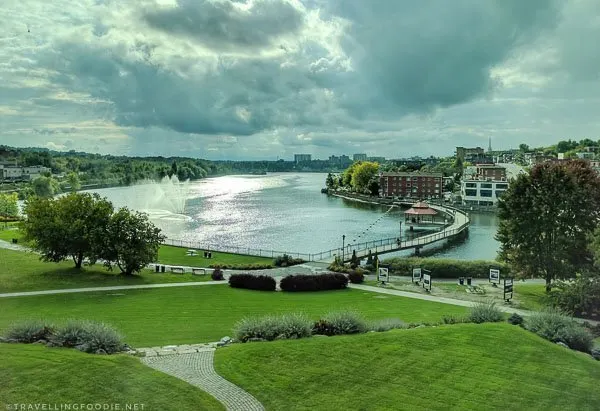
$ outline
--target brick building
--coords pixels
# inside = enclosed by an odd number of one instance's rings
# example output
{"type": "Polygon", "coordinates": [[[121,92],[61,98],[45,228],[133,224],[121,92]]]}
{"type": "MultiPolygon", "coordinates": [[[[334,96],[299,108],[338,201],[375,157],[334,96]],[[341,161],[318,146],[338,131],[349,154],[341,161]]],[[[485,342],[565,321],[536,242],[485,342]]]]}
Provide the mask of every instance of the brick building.
{"type": "Polygon", "coordinates": [[[389,197],[394,196],[420,199],[431,198],[442,198],[443,184],[442,186],[443,173],[438,173],[384,172],[380,174],[380,195],[384,197],[389,197]]]}

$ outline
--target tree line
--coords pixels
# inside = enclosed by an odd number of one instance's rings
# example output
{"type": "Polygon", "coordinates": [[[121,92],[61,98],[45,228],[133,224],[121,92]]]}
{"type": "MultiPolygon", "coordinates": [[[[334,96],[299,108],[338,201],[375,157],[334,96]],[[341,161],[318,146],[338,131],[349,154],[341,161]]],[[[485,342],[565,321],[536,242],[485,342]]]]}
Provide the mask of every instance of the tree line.
{"type": "Polygon", "coordinates": [[[72,258],[75,268],[81,268],[85,262],[91,264],[101,261],[110,271],[116,266],[123,274],[131,275],[140,271],[149,264],[156,261],[160,245],[165,239],[160,230],[151,223],[146,214],[129,210],[125,207],[115,210],[112,203],[96,194],[82,193],[72,193],[58,198],[35,197],[28,200],[24,208],[25,218],[21,223],[21,229],[24,235],[24,240],[32,244],[33,248],[40,253],[43,261],[57,262],[72,258]]]}

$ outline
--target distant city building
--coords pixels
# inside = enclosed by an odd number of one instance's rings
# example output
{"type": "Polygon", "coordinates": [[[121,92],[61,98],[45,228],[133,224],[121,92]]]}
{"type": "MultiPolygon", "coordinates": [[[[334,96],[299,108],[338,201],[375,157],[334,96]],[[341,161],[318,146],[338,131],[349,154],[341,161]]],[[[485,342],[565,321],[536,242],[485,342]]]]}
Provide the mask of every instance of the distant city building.
{"type": "Polygon", "coordinates": [[[384,197],[389,197],[393,196],[419,199],[438,198],[442,198],[443,185],[442,187],[443,173],[395,172],[384,172],[380,174],[380,195],[384,197]]]}
{"type": "Polygon", "coordinates": [[[385,162],[385,157],[381,157],[373,156],[372,157],[368,157],[368,161],[370,161],[380,163],[380,164],[385,162]]]}
{"type": "Polygon", "coordinates": [[[295,154],[294,156],[294,160],[296,164],[303,162],[310,162],[311,160],[311,154],[295,154]]]}
{"type": "Polygon", "coordinates": [[[584,159],[589,160],[594,159],[594,152],[588,151],[584,151],[586,152],[577,152],[576,155],[579,159],[584,159]]]}
{"type": "Polygon", "coordinates": [[[343,164],[351,164],[353,162],[350,158],[349,156],[345,155],[341,155],[340,158],[340,162],[343,164]]]}
{"type": "Polygon", "coordinates": [[[507,173],[506,167],[497,165],[480,165],[473,167],[467,167],[464,172],[464,176],[461,185],[461,191],[462,201],[464,205],[493,205],[497,204],[498,200],[508,188],[507,173]]]}
{"type": "Polygon", "coordinates": [[[8,165],[0,164],[0,179],[3,181],[29,181],[34,179],[46,173],[50,172],[50,169],[46,167],[40,166],[18,167],[20,166],[8,165]]]}
{"type": "Polygon", "coordinates": [[[467,156],[483,156],[485,153],[484,149],[480,147],[473,148],[457,147],[456,148],[456,157],[462,160],[463,161],[467,161],[467,156]]]}
{"type": "Polygon", "coordinates": [[[353,161],[366,161],[367,159],[367,154],[361,153],[357,154],[354,154],[353,157],[353,161]]]}

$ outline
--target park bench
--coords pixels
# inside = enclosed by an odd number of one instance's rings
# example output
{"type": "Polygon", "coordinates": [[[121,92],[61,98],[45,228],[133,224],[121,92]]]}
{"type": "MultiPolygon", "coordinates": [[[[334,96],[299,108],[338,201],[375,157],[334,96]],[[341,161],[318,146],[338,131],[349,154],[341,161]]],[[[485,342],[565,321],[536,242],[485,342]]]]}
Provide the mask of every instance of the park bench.
{"type": "Polygon", "coordinates": [[[206,275],[206,270],[203,268],[193,268],[192,270],[192,274],[195,275],[206,275]]]}
{"type": "Polygon", "coordinates": [[[171,267],[171,271],[172,273],[183,274],[185,273],[185,269],[182,267],[171,267]]]}

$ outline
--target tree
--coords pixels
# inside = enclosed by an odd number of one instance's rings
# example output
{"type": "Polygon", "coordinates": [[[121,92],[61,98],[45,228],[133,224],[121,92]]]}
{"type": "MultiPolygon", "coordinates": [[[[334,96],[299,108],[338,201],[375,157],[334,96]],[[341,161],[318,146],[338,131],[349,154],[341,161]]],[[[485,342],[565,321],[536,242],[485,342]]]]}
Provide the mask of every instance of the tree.
{"type": "Polygon", "coordinates": [[[337,178],[334,177],[332,173],[328,173],[326,180],[326,186],[328,189],[335,190],[337,187],[337,178]]]}
{"type": "Polygon", "coordinates": [[[573,277],[578,270],[589,266],[593,259],[588,246],[590,234],[597,228],[600,215],[600,177],[582,159],[556,163],[543,163],[533,167],[529,174],[521,174],[511,184],[498,203],[500,224],[495,238],[501,243],[499,258],[511,264],[514,270],[525,276],[537,276],[545,279],[547,293],[551,290],[553,280],[573,277]]]}
{"type": "Polygon", "coordinates": [[[521,143],[519,146],[519,150],[522,152],[528,152],[530,151],[530,147],[526,144],[525,143],[521,143]]]}
{"type": "Polygon", "coordinates": [[[0,193],[0,216],[4,221],[15,220],[18,218],[19,209],[18,208],[18,197],[17,193],[4,194],[0,193]]]}
{"type": "Polygon", "coordinates": [[[81,184],[80,182],[79,175],[75,172],[70,172],[67,176],[67,182],[70,187],[70,192],[75,192],[81,188],[81,184]]]}
{"type": "Polygon", "coordinates": [[[51,177],[42,176],[35,179],[32,184],[34,192],[36,196],[41,197],[47,198],[52,197],[59,192],[59,186],[56,180],[51,177]]]}
{"type": "Polygon", "coordinates": [[[125,207],[113,214],[106,228],[101,256],[105,261],[105,266],[111,270],[115,264],[125,275],[131,275],[138,272],[151,263],[156,261],[160,245],[166,237],[162,235],[160,229],[154,226],[148,219],[147,214],[131,211],[125,207]]]}
{"type": "Polygon", "coordinates": [[[57,199],[34,197],[26,203],[24,212],[27,217],[21,227],[27,241],[33,241],[34,248],[41,253],[41,259],[45,261],[59,262],[70,257],[73,259],[76,268],[81,268],[85,258],[89,259],[91,263],[95,262],[101,253],[102,235],[113,211],[113,206],[108,200],[100,198],[99,194],[79,193],[72,193],[57,199]]]}
{"type": "Polygon", "coordinates": [[[342,186],[347,187],[352,187],[352,180],[355,169],[362,164],[362,161],[358,161],[356,162],[355,162],[346,169],[342,174],[343,179],[342,182],[342,186]]]}
{"type": "Polygon", "coordinates": [[[379,164],[374,162],[363,162],[354,167],[351,179],[351,184],[354,190],[361,193],[370,193],[368,187],[370,182],[372,178],[378,175],[379,169],[379,164]]]}
{"type": "Polygon", "coordinates": [[[356,254],[356,250],[353,250],[352,256],[350,262],[350,267],[354,269],[358,267],[360,263],[360,261],[356,254]]]}

